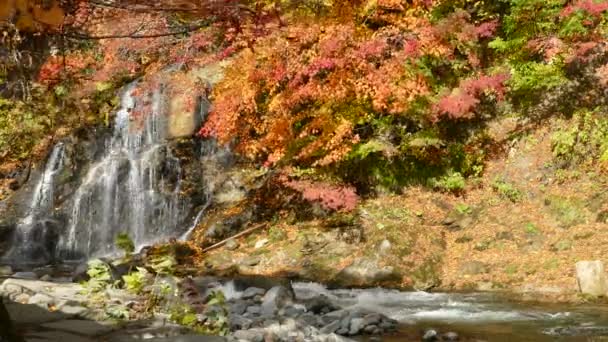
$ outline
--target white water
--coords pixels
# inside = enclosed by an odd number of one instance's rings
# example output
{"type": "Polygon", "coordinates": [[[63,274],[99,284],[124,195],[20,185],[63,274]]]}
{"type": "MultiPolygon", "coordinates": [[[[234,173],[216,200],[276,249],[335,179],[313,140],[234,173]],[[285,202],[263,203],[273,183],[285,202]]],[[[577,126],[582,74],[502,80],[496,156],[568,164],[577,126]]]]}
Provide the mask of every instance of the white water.
{"type": "Polygon", "coordinates": [[[293,283],[293,287],[297,297],[301,299],[311,298],[320,295],[325,295],[335,303],[343,307],[357,308],[382,313],[393,319],[405,324],[414,324],[418,322],[467,323],[486,323],[538,321],[547,321],[561,319],[570,316],[571,312],[548,312],[531,308],[521,309],[514,307],[507,307],[491,299],[488,295],[478,294],[467,295],[463,294],[430,293],[424,292],[403,292],[378,288],[374,289],[349,289],[329,290],[320,284],[312,283],[293,283]]]}
{"type": "Polygon", "coordinates": [[[37,221],[48,214],[54,208],[54,185],[56,176],[62,169],[64,160],[65,148],[62,143],[55,145],[47,161],[43,172],[37,182],[26,210],[26,216],[18,222],[14,236],[14,240],[11,244],[12,248],[7,254],[8,258],[17,260],[45,258],[44,251],[42,247],[43,241],[47,233],[45,225],[36,226],[37,221]]]}
{"type": "Polygon", "coordinates": [[[121,108],[116,114],[113,136],[107,141],[103,155],[89,169],[74,196],[67,233],[62,236],[57,247],[57,254],[64,259],[98,256],[112,254],[115,250],[115,239],[118,233],[125,232],[132,238],[137,250],[145,245],[175,236],[179,229],[180,220],[183,215],[183,208],[179,198],[181,179],[181,169],[179,161],[172,154],[166,143],[166,123],[164,109],[164,99],[161,88],[156,88],[149,98],[135,97],[132,93],[136,85],[132,83],[123,94],[121,100],[121,108]],[[143,117],[139,128],[137,118],[132,116],[137,110],[143,117]],[[149,112],[142,111],[145,101],[149,101],[149,112]],[[165,179],[165,175],[171,175],[170,179],[165,179]]]}

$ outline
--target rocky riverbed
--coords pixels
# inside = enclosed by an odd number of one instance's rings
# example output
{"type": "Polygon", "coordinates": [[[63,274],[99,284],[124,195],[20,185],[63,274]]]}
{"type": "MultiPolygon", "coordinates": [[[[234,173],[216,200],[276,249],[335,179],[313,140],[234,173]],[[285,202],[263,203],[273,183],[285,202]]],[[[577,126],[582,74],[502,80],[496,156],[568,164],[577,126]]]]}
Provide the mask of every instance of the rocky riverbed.
{"type": "Polygon", "coordinates": [[[225,338],[196,335],[188,328],[171,322],[171,317],[163,313],[155,313],[151,318],[135,320],[124,319],[120,320],[110,319],[112,310],[127,313],[134,308],[146,304],[144,299],[126,291],[113,288],[105,289],[103,294],[92,295],[87,293],[87,288],[72,282],[61,282],[68,279],[53,279],[49,274],[41,276],[49,281],[39,280],[36,272],[18,272],[5,279],[0,287],[0,294],[6,302],[10,314],[18,330],[25,335],[28,341],[55,341],[59,340],[74,341],[129,341],[145,339],[155,341],[309,341],[350,341],[349,337],[365,335],[379,337],[396,331],[397,321],[371,310],[340,307],[323,294],[307,298],[297,298],[292,288],[273,281],[258,282],[262,287],[248,286],[248,282],[243,280],[227,282],[217,278],[203,277],[191,279],[207,298],[213,292],[221,291],[225,294],[229,325],[229,333],[225,338]],[[100,305],[99,298],[107,301],[100,305]]]}

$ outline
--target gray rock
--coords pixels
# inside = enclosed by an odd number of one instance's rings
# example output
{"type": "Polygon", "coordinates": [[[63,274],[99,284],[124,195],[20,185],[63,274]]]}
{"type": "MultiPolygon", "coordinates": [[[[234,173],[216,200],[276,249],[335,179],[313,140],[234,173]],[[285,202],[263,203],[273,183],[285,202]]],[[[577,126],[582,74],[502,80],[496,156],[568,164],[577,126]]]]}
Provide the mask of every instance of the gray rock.
{"type": "Polygon", "coordinates": [[[13,278],[22,279],[27,279],[34,280],[38,279],[38,277],[36,273],[32,272],[17,272],[12,275],[13,278]]]}
{"type": "Polygon", "coordinates": [[[234,239],[230,239],[226,241],[225,245],[224,245],[226,249],[231,251],[236,250],[239,246],[239,245],[234,239]]]}
{"type": "Polygon", "coordinates": [[[246,302],[242,301],[238,301],[230,305],[230,310],[231,314],[236,315],[241,315],[246,312],[247,308],[250,305],[246,302]]]}
{"type": "Polygon", "coordinates": [[[349,331],[349,335],[356,335],[360,333],[363,329],[365,326],[365,319],[363,318],[353,318],[350,322],[349,331]]]}
{"type": "Polygon", "coordinates": [[[232,316],[230,320],[231,328],[233,330],[237,330],[244,329],[244,330],[248,329],[252,326],[253,322],[253,320],[240,316],[232,316]]]}
{"type": "Polygon", "coordinates": [[[437,341],[439,337],[439,336],[436,330],[432,329],[426,330],[422,338],[422,341],[428,342],[433,341],[437,341]]]}
{"type": "Polygon", "coordinates": [[[256,305],[257,306],[251,306],[247,307],[246,312],[247,312],[254,315],[258,315],[262,312],[262,308],[260,306],[256,305]]]}
{"type": "Polygon", "coordinates": [[[488,269],[487,265],[479,261],[466,261],[461,265],[460,270],[464,275],[476,275],[489,272],[488,271],[488,269]]]}
{"type": "Polygon", "coordinates": [[[349,331],[348,329],[342,327],[336,331],[336,334],[341,335],[347,335],[349,331]]]}
{"type": "Polygon", "coordinates": [[[370,334],[375,334],[380,332],[380,329],[375,325],[367,325],[369,326],[365,326],[364,331],[365,333],[370,334]]]}
{"type": "Polygon", "coordinates": [[[48,274],[46,274],[41,277],[40,278],[41,281],[51,281],[52,279],[52,277],[48,274]]]}
{"type": "Polygon", "coordinates": [[[254,287],[249,287],[242,293],[241,298],[244,299],[250,299],[256,296],[257,295],[263,296],[266,292],[265,290],[260,288],[254,287]]]}
{"type": "Polygon", "coordinates": [[[261,262],[261,258],[258,256],[249,256],[251,257],[246,257],[242,259],[240,263],[245,266],[252,267],[257,265],[261,262]]]}
{"type": "Polygon", "coordinates": [[[382,317],[381,315],[376,313],[371,313],[373,314],[369,314],[364,317],[364,325],[377,325],[382,322],[382,317]]]}
{"type": "Polygon", "coordinates": [[[368,285],[376,284],[380,282],[392,280],[398,278],[392,266],[380,266],[377,260],[374,260],[365,258],[361,258],[356,260],[350,265],[339,272],[334,281],[345,286],[368,285]]]}
{"type": "Polygon", "coordinates": [[[282,316],[291,318],[295,318],[300,315],[307,311],[306,310],[306,309],[302,307],[290,305],[280,310],[279,311],[279,316],[282,316]]]}
{"type": "Polygon", "coordinates": [[[335,321],[326,325],[320,329],[320,332],[324,334],[328,334],[336,332],[340,327],[341,326],[341,322],[338,320],[335,321]]]}
{"type": "Polygon", "coordinates": [[[583,294],[599,297],[604,296],[608,293],[608,279],[607,279],[603,263],[598,260],[593,261],[580,261],[576,263],[576,274],[579,291],[583,294]]]}
{"type": "Polygon", "coordinates": [[[288,303],[292,301],[291,293],[283,286],[275,286],[266,292],[266,293],[262,299],[262,313],[266,315],[274,315],[277,311],[288,303]]]}
{"type": "Polygon", "coordinates": [[[457,333],[453,332],[449,332],[442,335],[442,341],[457,341],[459,340],[459,336],[457,333]]]}
{"type": "Polygon", "coordinates": [[[250,342],[262,342],[264,341],[264,337],[263,333],[257,331],[249,330],[239,330],[234,333],[233,336],[238,339],[243,340],[250,342]]]}
{"type": "Polygon", "coordinates": [[[36,305],[7,303],[5,305],[10,316],[16,324],[40,324],[59,320],[64,319],[69,317],[64,314],[56,312],[50,312],[42,309],[36,305]]]}
{"type": "Polygon", "coordinates": [[[98,336],[103,335],[109,333],[113,330],[113,327],[101,324],[97,322],[85,320],[64,320],[60,321],[48,323],[43,324],[42,327],[51,330],[57,330],[66,332],[75,333],[82,335],[91,336],[98,336]]]}
{"type": "Polygon", "coordinates": [[[59,341],[70,342],[91,342],[95,341],[95,340],[68,333],[57,331],[47,331],[43,332],[37,332],[30,334],[26,335],[26,342],[55,342],[59,341]]]}
{"type": "Polygon", "coordinates": [[[12,267],[7,265],[8,266],[0,266],[0,277],[11,276],[9,275],[13,274],[13,270],[12,267]]]}
{"type": "Polygon", "coordinates": [[[339,308],[334,305],[327,296],[323,295],[319,295],[305,301],[304,303],[306,310],[313,313],[318,314],[325,310],[328,312],[333,311],[339,308]]]}
{"type": "Polygon", "coordinates": [[[193,335],[179,335],[181,336],[159,337],[160,338],[145,339],[145,341],[150,342],[223,342],[227,340],[223,337],[217,336],[193,335]]]}

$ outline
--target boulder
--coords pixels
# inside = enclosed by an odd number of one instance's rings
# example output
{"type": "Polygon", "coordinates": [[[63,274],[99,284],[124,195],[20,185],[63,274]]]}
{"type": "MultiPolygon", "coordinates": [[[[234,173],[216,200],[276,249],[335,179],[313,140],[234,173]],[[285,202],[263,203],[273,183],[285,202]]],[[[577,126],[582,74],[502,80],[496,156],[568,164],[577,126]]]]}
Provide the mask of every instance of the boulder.
{"type": "Polygon", "coordinates": [[[603,263],[598,260],[593,261],[580,261],[576,263],[576,276],[579,289],[582,294],[589,295],[597,297],[601,297],[606,295],[608,291],[608,281],[603,263]]]}
{"type": "Polygon", "coordinates": [[[262,300],[262,313],[266,315],[274,315],[278,310],[284,306],[293,299],[290,292],[286,288],[282,286],[275,286],[266,292],[262,300]]]}
{"type": "Polygon", "coordinates": [[[334,280],[338,285],[347,286],[375,285],[382,282],[396,279],[397,275],[392,266],[384,266],[379,265],[378,261],[364,258],[361,258],[354,261],[352,264],[340,271],[334,280]]]}

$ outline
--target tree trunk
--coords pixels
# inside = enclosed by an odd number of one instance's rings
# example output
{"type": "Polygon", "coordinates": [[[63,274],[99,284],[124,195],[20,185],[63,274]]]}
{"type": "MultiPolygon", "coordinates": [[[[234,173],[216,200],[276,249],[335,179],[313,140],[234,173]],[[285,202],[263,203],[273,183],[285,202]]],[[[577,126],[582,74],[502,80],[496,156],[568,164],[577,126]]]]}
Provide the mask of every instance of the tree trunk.
{"type": "Polygon", "coordinates": [[[24,342],[24,339],[16,333],[13,326],[8,312],[2,299],[0,297],[0,342],[24,342]]]}

